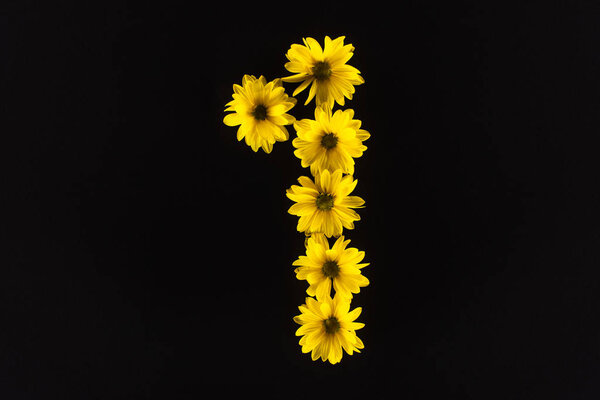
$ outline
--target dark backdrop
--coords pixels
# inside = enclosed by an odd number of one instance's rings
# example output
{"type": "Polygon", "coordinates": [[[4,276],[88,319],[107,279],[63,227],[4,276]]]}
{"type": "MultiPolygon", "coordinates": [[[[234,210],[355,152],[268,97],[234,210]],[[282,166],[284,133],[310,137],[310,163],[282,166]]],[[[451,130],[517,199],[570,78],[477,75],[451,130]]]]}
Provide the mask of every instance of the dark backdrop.
{"type": "MultiPolygon", "coordinates": [[[[493,399],[597,399],[600,395],[599,280],[600,242],[597,137],[600,128],[599,29],[600,8],[589,2],[511,4],[507,2],[398,2],[391,5],[308,2],[295,4],[170,2],[157,3],[57,2],[43,5],[22,1],[12,3],[2,20],[2,165],[0,391],[5,399],[199,399],[216,387],[220,397],[239,389],[268,398],[320,398],[493,399]],[[269,80],[289,74],[283,66],[287,49],[308,35],[322,41],[325,35],[344,36],[357,48],[350,64],[360,69],[366,81],[348,104],[372,135],[365,155],[356,162],[357,193],[367,201],[361,220],[347,235],[372,264],[363,271],[371,282],[351,303],[362,308],[364,351],[332,367],[301,353],[292,319],[305,296],[306,282],[296,281],[291,264],[303,251],[303,236],[295,231],[297,218],[288,214],[285,189],[309,171],[301,168],[290,141],[276,144],[272,154],[254,153],[222,122],[224,106],[244,74],[265,75],[269,80]]],[[[297,118],[310,117],[314,103],[304,108],[305,91],[293,113],[297,118]]],[[[285,84],[290,95],[296,84],[285,84]]]]}

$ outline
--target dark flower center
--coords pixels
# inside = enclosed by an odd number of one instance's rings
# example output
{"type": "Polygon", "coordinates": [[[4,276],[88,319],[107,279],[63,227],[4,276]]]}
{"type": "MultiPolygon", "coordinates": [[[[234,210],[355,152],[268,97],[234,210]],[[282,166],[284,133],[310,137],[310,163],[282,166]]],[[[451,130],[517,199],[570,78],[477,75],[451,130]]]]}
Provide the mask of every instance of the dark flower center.
{"type": "Polygon", "coordinates": [[[260,104],[258,105],[257,105],[252,113],[252,114],[256,120],[265,120],[267,116],[267,109],[264,105],[260,104]]]}
{"type": "Polygon", "coordinates": [[[333,334],[337,332],[340,328],[340,324],[338,320],[334,317],[333,316],[323,321],[323,323],[324,327],[327,334],[333,334]]]}
{"type": "Polygon", "coordinates": [[[316,201],[316,205],[318,209],[323,210],[329,210],[333,208],[334,202],[334,197],[331,195],[322,193],[317,196],[316,201]]]}
{"type": "Polygon", "coordinates": [[[338,276],[340,270],[338,265],[336,261],[334,261],[330,260],[325,262],[322,267],[322,271],[325,276],[329,278],[334,278],[338,276]]]}
{"type": "Polygon", "coordinates": [[[312,73],[314,77],[318,80],[328,80],[332,73],[330,66],[327,62],[323,61],[318,61],[312,68],[312,73]]]}
{"type": "Polygon", "coordinates": [[[326,149],[330,149],[334,148],[337,144],[338,143],[338,139],[335,134],[331,133],[327,133],[322,137],[321,142],[321,146],[325,148],[326,149]]]}

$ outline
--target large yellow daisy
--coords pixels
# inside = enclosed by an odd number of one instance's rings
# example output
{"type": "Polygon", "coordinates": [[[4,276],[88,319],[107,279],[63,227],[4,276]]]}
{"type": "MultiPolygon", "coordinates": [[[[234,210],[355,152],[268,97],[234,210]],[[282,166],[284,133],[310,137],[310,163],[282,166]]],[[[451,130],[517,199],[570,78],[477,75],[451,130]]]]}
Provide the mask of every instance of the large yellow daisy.
{"type": "Polygon", "coordinates": [[[276,79],[268,83],[263,75],[258,78],[251,75],[243,75],[242,85],[233,84],[233,100],[226,104],[225,112],[234,111],[224,117],[223,122],[230,127],[240,125],[237,132],[238,142],[245,138],[245,142],[256,152],[260,147],[267,153],[271,153],[274,142],[288,140],[289,134],[285,126],[293,123],[296,119],[287,113],[296,103],[296,99],[288,96],[285,92],[280,79],[276,79]]]}
{"type": "Polygon", "coordinates": [[[360,216],[351,208],[363,208],[364,200],[357,196],[349,196],[358,183],[351,175],[344,175],[339,169],[331,173],[326,169],[317,175],[314,182],[308,177],[303,176],[297,179],[301,186],[293,185],[286,191],[286,196],[297,203],[288,209],[290,214],[299,216],[297,230],[308,234],[321,233],[328,237],[342,235],[343,228],[354,229],[354,221],[360,220],[360,216]]]}
{"type": "Polygon", "coordinates": [[[332,110],[326,107],[316,107],[315,112],[315,120],[303,119],[295,122],[294,126],[298,137],[293,140],[292,144],[297,149],[293,152],[301,161],[302,168],[310,166],[311,173],[314,177],[321,171],[326,169],[332,172],[337,169],[341,169],[343,173],[354,174],[354,158],[360,157],[367,148],[362,142],[370,137],[369,131],[361,129],[361,121],[353,119],[354,113],[353,109],[339,110],[332,114],[332,110]]]}
{"type": "Polygon", "coordinates": [[[364,80],[356,68],[346,64],[353,55],[354,47],[350,44],[344,45],[344,35],[333,40],[327,35],[324,42],[324,48],[313,38],[303,38],[304,45],[292,44],[286,55],[288,61],[284,67],[295,75],[282,78],[285,82],[302,82],[296,89],[292,95],[295,96],[311,85],[305,106],[316,96],[316,105],[319,106],[324,104],[333,109],[334,101],[343,107],[346,98],[352,99],[355,90],[354,86],[363,84],[364,80]]]}
{"type": "Polygon", "coordinates": [[[342,349],[350,355],[364,348],[364,344],[357,335],[355,331],[364,327],[363,323],[354,322],[363,309],[358,307],[350,311],[350,301],[337,295],[332,299],[329,295],[318,301],[310,297],[306,297],[306,303],[298,307],[301,313],[292,319],[302,326],[296,330],[296,336],[302,336],[299,342],[303,353],[311,352],[311,357],[313,361],[321,358],[323,362],[328,360],[332,365],[340,362],[343,354],[342,349]]]}
{"type": "Polygon", "coordinates": [[[313,234],[308,240],[306,256],[301,256],[291,265],[298,266],[295,271],[298,280],[307,280],[310,286],[307,290],[307,294],[320,300],[330,296],[332,285],[336,295],[349,299],[353,297],[352,293],[360,293],[360,287],[368,286],[369,280],[361,274],[361,269],[370,263],[361,263],[366,253],[355,248],[346,248],[350,241],[345,239],[341,235],[330,249],[328,241],[323,234],[313,234]]]}

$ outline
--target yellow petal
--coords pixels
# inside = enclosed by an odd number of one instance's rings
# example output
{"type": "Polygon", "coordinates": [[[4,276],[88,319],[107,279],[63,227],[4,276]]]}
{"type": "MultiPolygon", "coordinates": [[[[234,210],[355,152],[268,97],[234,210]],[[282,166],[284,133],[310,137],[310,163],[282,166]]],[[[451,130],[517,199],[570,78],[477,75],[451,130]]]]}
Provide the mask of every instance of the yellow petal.
{"type": "Polygon", "coordinates": [[[292,95],[293,96],[295,96],[303,91],[314,81],[314,77],[310,76],[309,76],[305,74],[305,78],[301,84],[295,89],[292,95]]]}
{"type": "Polygon", "coordinates": [[[243,122],[242,121],[239,114],[237,113],[232,113],[226,115],[223,120],[224,124],[230,126],[235,126],[239,125],[243,122]]]}
{"type": "Polygon", "coordinates": [[[312,81],[312,84],[310,88],[309,93],[304,105],[306,105],[313,99],[315,95],[317,90],[317,86],[316,81],[312,81]]]}
{"type": "MultiPolygon", "coordinates": [[[[331,293],[331,286],[332,284],[331,279],[324,279],[317,285],[316,290],[316,296],[318,300],[323,299],[330,295],[331,293]]],[[[329,314],[324,312],[325,316],[329,314]]],[[[331,312],[331,310],[328,311],[331,312]]]]}
{"type": "Polygon", "coordinates": [[[297,203],[293,205],[288,209],[288,213],[299,216],[307,216],[313,214],[317,209],[315,203],[297,203]]]}
{"type": "Polygon", "coordinates": [[[333,315],[333,311],[331,306],[327,301],[327,295],[323,295],[324,302],[320,304],[320,309],[321,313],[325,318],[325,319],[330,317],[333,315]]]}
{"type": "Polygon", "coordinates": [[[363,208],[365,203],[365,201],[361,198],[357,196],[347,196],[340,199],[339,203],[335,204],[344,207],[359,208],[363,208]]]}
{"type": "MultiPolygon", "coordinates": [[[[306,79],[308,75],[305,73],[301,73],[297,74],[281,78],[284,82],[288,82],[293,83],[302,81],[306,79]]],[[[293,96],[295,96],[296,92],[294,92],[293,96]]]]}
{"type": "Polygon", "coordinates": [[[310,37],[306,37],[308,38],[303,39],[305,44],[310,50],[313,57],[318,60],[321,61],[323,57],[323,51],[319,43],[314,39],[310,37]]]}

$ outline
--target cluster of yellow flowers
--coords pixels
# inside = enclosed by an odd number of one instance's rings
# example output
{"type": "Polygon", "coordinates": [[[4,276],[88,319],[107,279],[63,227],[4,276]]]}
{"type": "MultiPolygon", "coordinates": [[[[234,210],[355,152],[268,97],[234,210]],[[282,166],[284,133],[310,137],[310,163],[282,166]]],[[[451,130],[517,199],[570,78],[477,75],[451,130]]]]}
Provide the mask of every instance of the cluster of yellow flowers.
{"type": "Polygon", "coordinates": [[[370,264],[362,262],[366,253],[350,246],[342,234],[344,229],[354,229],[354,222],[361,219],[354,209],[364,207],[364,199],[351,195],[358,183],[353,177],[355,169],[354,159],[360,157],[367,148],[363,144],[371,135],[361,127],[361,121],[354,118],[354,111],[350,109],[332,111],[336,103],[343,107],[346,99],[351,100],[356,86],[365,83],[358,69],[346,64],[355,53],[352,44],[344,44],[344,36],[332,40],[326,35],[323,48],[314,38],[303,38],[304,45],[292,44],[286,55],[288,61],[284,66],[293,75],[267,82],[265,77],[243,76],[242,85],[233,85],[233,100],[227,103],[225,111],[234,112],[224,116],[224,123],[229,126],[238,126],[237,138],[246,142],[255,152],[260,148],[270,154],[275,142],[288,140],[290,136],[285,126],[293,124],[297,136],[292,142],[295,156],[301,160],[302,167],[310,169],[312,177],[302,176],[298,178],[299,185],[292,185],[285,193],[294,203],[287,212],[298,217],[297,231],[306,233],[306,253],[293,262],[297,279],[306,280],[309,285],[305,304],[299,307],[301,314],[293,318],[301,327],[296,331],[303,353],[311,353],[312,360],[322,359],[333,364],[340,362],[344,351],[350,355],[365,347],[355,332],[365,325],[355,321],[363,308],[358,307],[350,311],[351,298],[370,283],[360,270],[370,264]],[[282,82],[300,83],[293,93],[293,97],[310,86],[305,106],[314,98],[316,103],[314,119],[297,120],[288,113],[296,104],[296,98],[286,95],[282,82]],[[330,246],[329,238],[334,238],[335,242],[330,246]]]}

